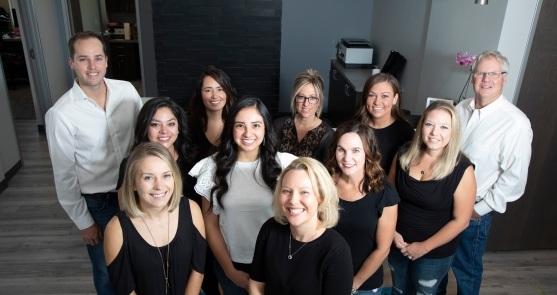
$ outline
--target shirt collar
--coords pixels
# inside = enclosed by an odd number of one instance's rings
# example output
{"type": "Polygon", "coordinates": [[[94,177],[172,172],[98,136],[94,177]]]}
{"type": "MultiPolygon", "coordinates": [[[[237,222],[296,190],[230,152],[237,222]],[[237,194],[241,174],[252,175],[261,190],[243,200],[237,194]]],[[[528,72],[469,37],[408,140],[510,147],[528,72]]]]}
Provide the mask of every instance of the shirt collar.
{"type": "Polygon", "coordinates": [[[476,109],[475,106],[475,99],[472,99],[469,104],[468,107],[471,112],[477,111],[483,115],[483,116],[488,115],[498,109],[499,109],[499,106],[503,103],[506,98],[502,95],[500,95],[496,100],[484,107],[480,109],[476,109]]]}

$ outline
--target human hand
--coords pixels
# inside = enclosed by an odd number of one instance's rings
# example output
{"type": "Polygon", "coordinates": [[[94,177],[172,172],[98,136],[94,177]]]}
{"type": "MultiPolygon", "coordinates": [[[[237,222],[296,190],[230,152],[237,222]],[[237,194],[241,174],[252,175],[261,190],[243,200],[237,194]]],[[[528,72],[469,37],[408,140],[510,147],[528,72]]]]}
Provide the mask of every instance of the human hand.
{"type": "Polygon", "coordinates": [[[394,243],[397,248],[402,249],[402,248],[407,246],[408,244],[405,242],[403,237],[402,236],[402,235],[395,231],[394,236],[394,240],[393,238],[394,243]]]}
{"type": "Polygon", "coordinates": [[[98,244],[102,239],[102,233],[100,227],[97,223],[94,223],[93,225],[85,229],[81,230],[80,231],[83,240],[87,245],[91,245],[93,246],[98,244]]]}
{"type": "Polygon", "coordinates": [[[419,242],[415,242],[409,244],[401,249],[401,253],[405,256],[409,258],[411,260],[415,260],[421,257],[429,252],[426,248],[423,243],[419,242]]]}
{"type": "Polygon", "coordinates": [[[227,276],[232,282],[238,286],[247,290],[248,290],[249,280],[249,275],[245,272],[235,269],[232,273],[228,274],[227,275],[227,276]]]}

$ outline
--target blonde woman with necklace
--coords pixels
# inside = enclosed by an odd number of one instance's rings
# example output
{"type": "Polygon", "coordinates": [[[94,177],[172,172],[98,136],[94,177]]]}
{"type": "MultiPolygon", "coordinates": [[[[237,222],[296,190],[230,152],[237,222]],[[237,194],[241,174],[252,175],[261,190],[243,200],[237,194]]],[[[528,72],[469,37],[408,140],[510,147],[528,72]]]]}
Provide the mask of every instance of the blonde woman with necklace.
{"type": "Polygon", "coordinates": [[[451,265],[457,248],[459,235],[468,225],[475,201],[476,191],[476,184],[473,164],[460,151],[460,122],[453,105],[445,102],[435,102],[426,108],[418,124],[416,134],[411,143],[401,147],[395,157],[388,178],[395,186],[401,199],[398,209],[398,219],[392,248],[388,257],[393,283],[392,294],[435,294],[441,280],[447,273],[451,265]]]}
{"type": "Polygon", "coordinates": [[[182,184],[179,170],[174,159],[167,148],[158,143],[144,143],[135,148],[128,159],[122,193],[123,210],[110,221],[105,232],[105,256],[111,283],[117,294],[199,294],[203,277],[206,246],[204,224],[200,208],[194,201],[181,197],[182,184]]]}
{"type": "Polygon", "coordinates": [[[380,164],[381,156],[376,145],[377,141],[371,128],[366,124],[354,120],[343,124],[338,127],[331,145],[328,165],[329,171],[335,180],[341,207],[339,224],[334,228],[346,239],[351,248],[353,267],[353,275],[352,290],[353,294],[381,294],[383,281],[383,272],[382,265],[389,252],[393,239],[397,217],[397,205],[400,200],[395,188],[387,181],[386,176],[380,164]]]}
{"type": "Polygon", "coordinates": [[[280,176],[275,189],[273,203],[274,216],[263,225],[258,236],[250,274],[249,289],[251,294],[281,295],[314,294],[350,294],[352,282],[350,249],[345,240],[335,231],[331,229],[338,222],[338,199],[333,181],[324,166],[312,158],[302,157],[293,161],[280,176]]]}

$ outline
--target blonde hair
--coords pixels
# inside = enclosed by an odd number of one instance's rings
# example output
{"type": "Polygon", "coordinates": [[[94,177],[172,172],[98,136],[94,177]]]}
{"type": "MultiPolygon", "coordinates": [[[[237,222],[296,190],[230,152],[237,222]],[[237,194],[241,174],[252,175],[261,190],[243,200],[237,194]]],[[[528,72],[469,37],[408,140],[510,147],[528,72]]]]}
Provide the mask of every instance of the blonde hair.
{"type": "Polygon", "coordinates": [[[337,224],[339,217],[339,200],[334,182],[324,166],[317,160],[307,157],[300,157],[295,160],[287,167],[283,171],[280,176],[274,191],[273,203],[274,217],[276,221],[282,224],[288,224],[288,221],[283,212],[280,202],[280,198],[282,187],[282,182],[284,177],[289,171],[296,170],[303,170],[307,173],[318,201],[318,212],[317,216],[321,223],[325,228],[332,228],[337,224]]]}
{"type": "Polygon", "coordinates": [[[292,113],[295,117],[296,113],[296,103],[295,98],[304,86],[311,84],[314,88],[316,92],[317,96],[319,100],[319,105],[316,112],[316,116],[319,117],[323,108],[325,98],[323,90],[324,86],[324,81],[322,77],[316,70],[312,69],[308,69],[303,72],[298,74],[295,79],[293,85],[293,90],[291,94],[291,105],[290,105],[292,113]]]}
{"type": "Polygon", "coordinates": [[[460,121],[453,105],[450,103],[443,101],[436,101],[428,106],[421,117],[416,129],[413,139],[408,149],[404,154],[399,156],[400,165],[404,171],[408,171],[411,165],[417,163],[426,149],[426,146],[422,139],[423,127],[424,121],[428,114],[435,110],[443,110],[450,114],[451,118],[451,136],[447,145],[444,149],[439,159],[435,162],[433,167],[432,178],[436,180],[442,179],[451,173],[458,162],[460,158],[460,154],[461,132],[460,121]]]}
{"type": "Polygon", "coordinates": [[[167,164],[171,171],[174,183],[174,190],[167,205],[168,211],[172,212],[179,205],[182,189],[182,181],[179,169],[168,149],[159,143],[155,142],[147,142],[139,145],[133,150],[126,164],[125,175],[122,187],[122,198],[123,208],[126,214],[130,218],[135,218],[144,216],[144,212],[139,208],[139,198],[136,191],[134,190],[135,182],[140,166],[140,162],[144,159],[151,156],[156,157],[162,160],[167,164]]]}

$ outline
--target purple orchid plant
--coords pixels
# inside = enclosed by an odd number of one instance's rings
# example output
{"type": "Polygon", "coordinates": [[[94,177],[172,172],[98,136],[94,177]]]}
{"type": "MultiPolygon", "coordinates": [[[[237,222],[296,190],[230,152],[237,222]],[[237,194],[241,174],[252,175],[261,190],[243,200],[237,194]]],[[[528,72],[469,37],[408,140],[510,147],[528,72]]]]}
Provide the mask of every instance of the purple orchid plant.
{"type": "Polygon", "coordinates": [[[470,66],[470,74],[463,88],[459,97],[458,102],[459,102],[464,98],[463,94],[467,92],[470,81],[470,79],[472,75],[472,66],[475,61],[476,57],[475,55],[469,55],[466,53],[462,54],[461,52],[457,52],[456,57],[456,64],[457,64],[461,66],[470,66]]]}
{"type": "Polygon", "coordinates": [[[456,63],[461,66],[470,66],[474,63],[476,56],[474,55],[468,55],[467,53],[461,54],[463,53],[459,52],[456,55],[456,63]]]}

